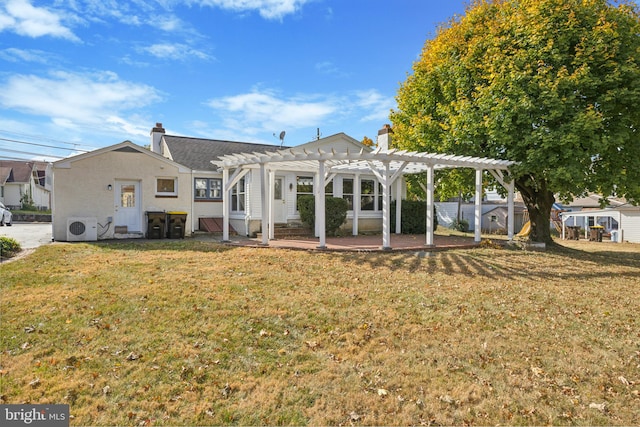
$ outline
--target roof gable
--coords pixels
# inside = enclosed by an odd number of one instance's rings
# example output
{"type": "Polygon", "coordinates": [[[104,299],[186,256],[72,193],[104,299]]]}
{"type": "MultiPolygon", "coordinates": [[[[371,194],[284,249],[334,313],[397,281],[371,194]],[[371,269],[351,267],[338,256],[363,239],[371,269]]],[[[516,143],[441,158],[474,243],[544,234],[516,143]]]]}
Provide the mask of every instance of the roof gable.
{"type": "Polygon", "coordinates": [[[344,152],[346,150],[353,152],[358,152],[364,149],[365,152],[373,151],[373,148],[364,145],[355,139],[342,132],[327,137],[318,139],[295,147],[296,150],[315,150],[319,149],[323,151],[333,151],[344,152]]]}
{"type": "Polygon", "coordinates": [[[173,161],[127,140],[117,144],[92,151],[60,160],[53,163],[54,167],[59,169],[66,168],[70,168],[72,163],[93,157],[102,155],[109,152],[120,152],[137,153],[152,157],[159,161],[170,164],[179,168],[181,172],[189,172],[189,170],[185,170],[184,166],[173,161]]]}
{"type": "Polygon", "coordinates": [[[31,178],[35,163],[32,161],[7,161],[1,160],[0,163],[1,172],[0,179],[5,182],[28,183],[31,178]]]}

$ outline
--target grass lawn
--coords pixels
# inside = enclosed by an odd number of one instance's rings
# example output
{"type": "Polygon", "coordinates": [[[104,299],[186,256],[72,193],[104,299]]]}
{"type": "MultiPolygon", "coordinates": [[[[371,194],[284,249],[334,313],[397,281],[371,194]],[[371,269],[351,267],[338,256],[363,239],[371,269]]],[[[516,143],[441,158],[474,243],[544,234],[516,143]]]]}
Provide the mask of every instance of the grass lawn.
{"type": "Polygon", "coordinates": [[[492,247],[431,253],[324,253],[276,249],[230,247],[187,240],[146,242],[48,245],[23,258],[0,265],[1,314],[0,403],[69,403],[73,425],[462,425],[636,425],[640,422],[640,245],[578,242],[568,242],[542,253],[492,247]]]}

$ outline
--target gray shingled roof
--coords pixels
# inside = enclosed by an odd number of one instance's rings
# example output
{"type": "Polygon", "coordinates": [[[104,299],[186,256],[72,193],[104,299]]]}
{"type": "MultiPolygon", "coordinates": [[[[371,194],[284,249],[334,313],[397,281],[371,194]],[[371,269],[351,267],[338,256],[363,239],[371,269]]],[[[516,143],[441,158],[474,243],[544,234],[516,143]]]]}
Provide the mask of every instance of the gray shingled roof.
{"type": "Polygon", "coordinates": [[[218,169],[210,162],[213,160],[218,160],[218,157],[237,153],[247,153],[273,151],[280,149],[279,145],[260,144],[230,141],[206,139],[178,136],[164,135],[163,139],[168,147],[172,158],[176,162],[193,170],[208,171],[214,171],[218,169]]]}

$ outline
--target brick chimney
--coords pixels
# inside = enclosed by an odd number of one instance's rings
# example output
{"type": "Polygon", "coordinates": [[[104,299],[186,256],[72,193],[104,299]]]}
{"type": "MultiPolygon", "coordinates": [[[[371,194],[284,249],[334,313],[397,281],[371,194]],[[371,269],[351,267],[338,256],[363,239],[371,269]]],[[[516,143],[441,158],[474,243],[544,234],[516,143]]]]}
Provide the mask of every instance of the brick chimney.
{"type": "Polygon", "coordinates": [[[151,151],[162,155],[161,145],[161,141],[162,137],[165,133],[165,129],[162,127],[162,123],[157,122],[155,126],[150,132],[151,140],[151,151]]]}
{"type": "Polygon", "coordinates": [[[377,147],[383,150],[387,150],[390,149],[393,130],[389,124],[385,124],[378,132],[377,141],[377,147]]]}

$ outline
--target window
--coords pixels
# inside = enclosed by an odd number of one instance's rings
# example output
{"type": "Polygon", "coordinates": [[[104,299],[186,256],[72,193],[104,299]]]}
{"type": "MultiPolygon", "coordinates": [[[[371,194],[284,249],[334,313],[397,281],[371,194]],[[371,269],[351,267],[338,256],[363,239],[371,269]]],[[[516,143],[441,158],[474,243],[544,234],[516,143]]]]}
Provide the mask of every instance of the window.
{"type": "Polygon", "coordinates": [[[377,211],[382,209],[382,186],[374,180],[363,179],[361,182],[361,211],[377,211]]]}
{"type": "Polygon", "coordinates": [[[222,179],[218,178],[195,178],[194,183],[195,190],[194,192],[196,200],[222,200],[222,179]]]}
{"type": "Polygon", "coordinates": [[[346,178],[344,179],[343,180],[343,199],[347,200],[348,206],[348,210],[353,210],[353,200],[354,184],[354,180],[351,178],[346,178]]]}
{"type": "Polygon", "coordinates": [[[125,184],[121,185],[120,194],[121,199],[120,202],[120,207],[125,208],[134,208],[136,199],[135,190],[135,185],[125,184]]]}
{"type": "Polygon", "coordinates": [[[157,178],[156,183],[156,196],[177,196],[177,178],[157,178]]]}
{"type": "MultiPolygon", "coordinates": [[[[296,176],[296,197],[304,195],[313,195],[313,184],[314,180],[313,177],[305,176],[296,176]]],[[[296,200],[296,207],[297,205],[297,198],[296,200]]]]}
{"type": "Polygon", "coordinates": [[[232,189],[231,204],[231,210],[235,212],[241,212],[245,211],[245,197],[246,199],[245,181],[243,177],[232,189]]]}
{"type": "Polygon", "coordinates": [[[330,181],[325,187],[325,196],[330,197],[333,195],[333,181],[330,181]]]}

